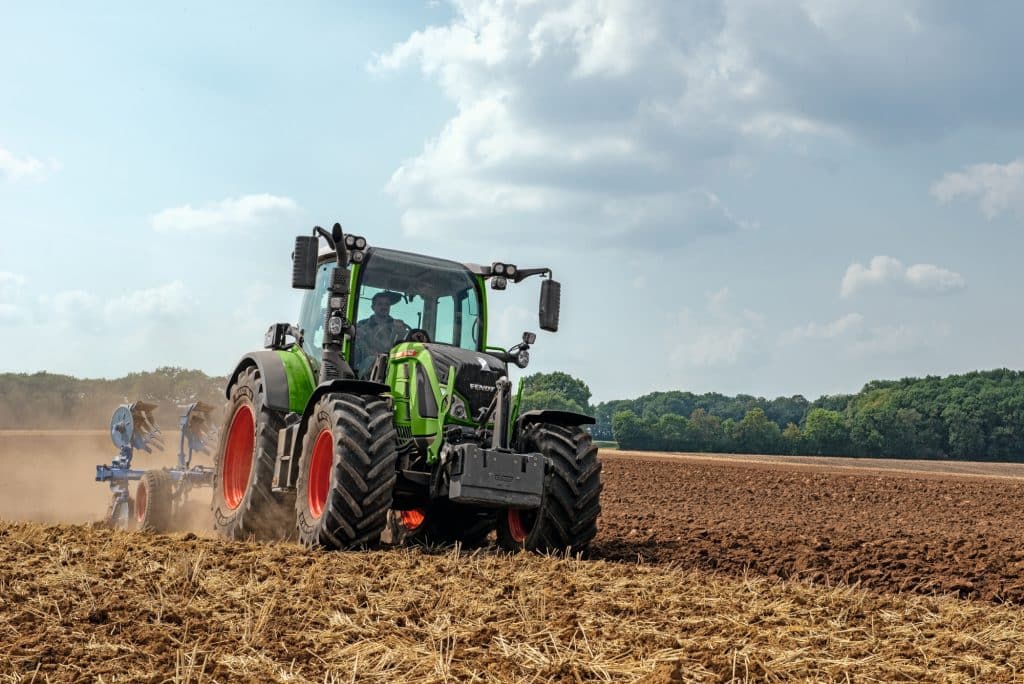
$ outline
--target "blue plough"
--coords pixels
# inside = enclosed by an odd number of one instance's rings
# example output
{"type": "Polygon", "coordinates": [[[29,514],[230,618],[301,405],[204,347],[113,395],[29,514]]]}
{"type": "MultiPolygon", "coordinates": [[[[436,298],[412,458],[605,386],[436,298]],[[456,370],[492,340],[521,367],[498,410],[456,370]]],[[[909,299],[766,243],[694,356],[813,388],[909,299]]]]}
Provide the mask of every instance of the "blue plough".
{"type": "Polygon", "coordinates": [[[112,527],[163,532],[174,527],[192,489],[198,487],[213,487],[214,468],[192,464],[193,453],[209,454],[211,445],[216,444],[217,432],[211,420],[212,407],[200,401],[179,407],[184,410],[179,422],[180,440],[176,467],[146,470],[132,469],[133,452],[138,449],[151,454],[154,448],[162,451],[164,447],[161,430],[151,415],[157,404],[137,401],[117,407],[112,417],[110,431],[112,441],[119,451],[109,465],[96,465],[96,481],[108,483],[113,495],[105,521],[112,527]],[[133,481],[139,481],[133,499],[129,483],[133,481]]]}

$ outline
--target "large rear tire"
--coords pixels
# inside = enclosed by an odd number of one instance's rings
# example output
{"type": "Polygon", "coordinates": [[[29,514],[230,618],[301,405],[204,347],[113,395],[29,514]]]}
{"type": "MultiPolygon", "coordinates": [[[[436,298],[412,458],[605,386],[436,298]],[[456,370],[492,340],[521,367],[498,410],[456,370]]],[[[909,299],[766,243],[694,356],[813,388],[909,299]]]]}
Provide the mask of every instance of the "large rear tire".
{"type": "Polygon", "coordinates": [[[134,504],[134,519],[136,528],[144,532],[162,533],[168,531],[171,526],[173,498],[173,482],[169,474],[162,469],[145,471],[137,486],[134,504]]]}
{"type": "Polygon", "coordinates": [[[499,512],[497,524],[497,537],[500,546],[508,551],[524,549],[537,552],[568,551],[575,553],[584,552],[597,532],[597,519],[600,513],[601,465],[590,435],[580,427],[543,424],[532,424],[525,427],[517,440],[517,448],[524,452],[540,452],[547,458],[549,465],[545,478],[540,507],[532,510],[507,509],[499,512]]]}
{"type": "Polygon", "coordinates": [[[403,544],[427,546],[444,545],[459,543],[465,548],[478,547],[485,544],[488,536],[495,528],[495,512],[491,510],[460,506],[442,501],[428,507],[406,510],[396,510],[391,512],[392,541],[397,544],[403,544]]]}
{"type": "Polygon", "coordinates": [[[364,396],[332,392],[320,398],[307,421],[299,468],[295,506],[299,540],[307,546],[340,549],[371,547],[379,543],[392,504],[397,462],[396,437],[389,401],[380,396],[364,396]]]}
{"type": "Polygon", "coordinates": [[[292,528],[291,498],[286,495],[277,495],[271,490],[278,434],[283,425],[283,418],[266,405],[266,392],[261,374],[254,365],[242,371],[232,389],[215,461],[214,491],[212,503],[214,527],[218,532],[232,539],[256,539],[267,540],[287,537],[292,528]]]}

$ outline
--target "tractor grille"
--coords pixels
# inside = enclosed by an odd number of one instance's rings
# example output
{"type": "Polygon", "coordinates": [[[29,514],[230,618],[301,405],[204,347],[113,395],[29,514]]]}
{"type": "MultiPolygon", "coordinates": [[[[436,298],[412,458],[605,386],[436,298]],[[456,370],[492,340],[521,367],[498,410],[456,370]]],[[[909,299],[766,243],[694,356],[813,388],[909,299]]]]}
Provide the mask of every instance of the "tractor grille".
{"type": "Polygon", "coordinates": [[[442,384],[447,384],[451,370],[456,371],[455,391],[467,400],[470,416],[476,416],[482,407],[487,407],[492,399],[496,382],[501,376],[507,376],[507,365],[491,355],[471,350],[467,350],[452,346],[436,344],[424,345],[429,349],[437,377],[442,384]]]}
{"type": "Polygon", "coordinates": [[[486,407],[491,403],[495,390],[495,383],[504,374],[504,369],[494,370],[483,370],[479,364],[461,366],[457,371],[455,383],[455,390],[469,401],[470,416],[477,416],[482,407],[486,407]]]}

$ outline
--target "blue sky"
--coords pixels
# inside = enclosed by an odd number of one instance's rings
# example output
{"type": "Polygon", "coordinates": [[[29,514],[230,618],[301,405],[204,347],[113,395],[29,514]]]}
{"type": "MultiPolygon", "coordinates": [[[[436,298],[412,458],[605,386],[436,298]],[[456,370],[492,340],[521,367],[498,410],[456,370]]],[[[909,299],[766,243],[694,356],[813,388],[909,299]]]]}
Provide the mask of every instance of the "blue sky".
{"type": "MultiPolygon", "coordinates": [[[[562,330],[540,334],[530,371],[563,369],[588,381],[598,401],[670,389],[777,395],[853,392],[870,379],[1024,366],[1024,325],[1015,310],[1024,284],[1019,262],[1024,204],[1024,64],[1017,34],[1024,12],[1016,2],[611,2],[466,2],[246,4],[107,4],[87,11],[49,2],[0,6],[0,330],[8,343],[0,371],[45,370],[96,377],[174,364],[224,374],[242,353],[260,345],[267,324],[296,317],[298,295],[288,288],[293,235],[336,220],[377,244],[483,263],[495,260],[552,267],[563,284],[562,330]]],[[[523,329],[536,329],[536,282],[492,298],[497,337],[513,344],[523,329]]]]}

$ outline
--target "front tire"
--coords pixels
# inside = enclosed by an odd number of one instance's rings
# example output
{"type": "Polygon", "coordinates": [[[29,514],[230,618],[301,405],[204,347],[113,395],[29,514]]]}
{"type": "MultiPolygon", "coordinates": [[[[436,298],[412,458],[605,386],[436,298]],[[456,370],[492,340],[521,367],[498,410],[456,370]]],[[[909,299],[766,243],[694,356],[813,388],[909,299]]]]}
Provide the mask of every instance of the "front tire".
{"type": "Polygon", "coordinates": [[[397,474],[396,432],[393,426],[390,404],[381,396],[364,396],[332,392],[320,398],[307,421],[300,462],[295,503],[299,539],[306,546],[333,549],[350,549],[377,545],[386,526],[397,474]]]}
{"type": "Polygon", "coordinates": [[[136,528],[145,532],[162,533],[168,531],[171,525],[173,498],[173,482],[169,474],[163,470],[149,470],[144,473],[137,486],[134,504],[134,515],[136,528]]]}
{"type": "Polygon", "coordinates": [[[513,551],[523,549],[540,552],[569,551],[573,553],[584,552],[597,533],[597,519],[600,513],[601,465],[597,456],[597,449],[588,433],[579,427],[535,423],[525,427],[517,441],[518,450],[524,452],[539,452],[545,456],[549,466],[545,477],[540,508],[527,510],[507,509],[499,512],[497,528],[498,544],[504,549],[513,551]]]}
{"type": "Polygon", "coordinates": [[[261,374],[254,365],[242,371],[232,389],[215,461],[214,492],[212,505],[215,530],[228,538],[242,540],[251,538],[266,540],[287,537],[291,527],[291,499],[277,495],[271,490],[278,434],[283,425],[283,418],[266,406],[266,392],[261,374]]]}

